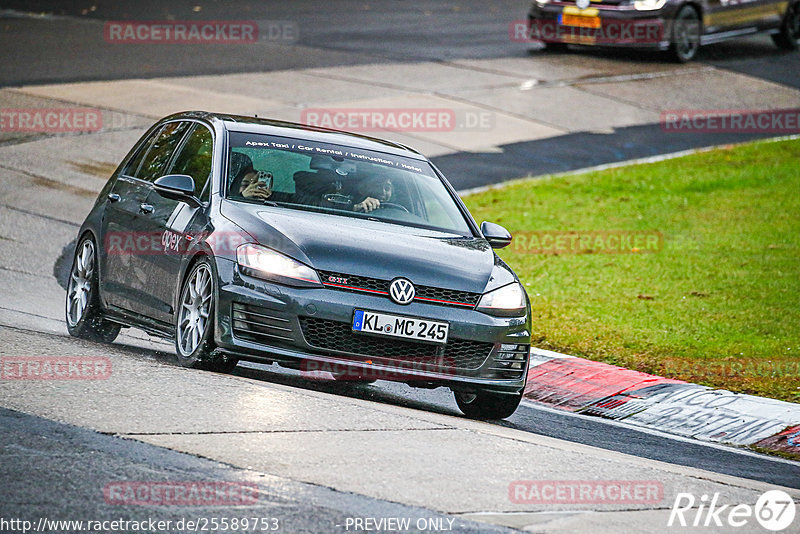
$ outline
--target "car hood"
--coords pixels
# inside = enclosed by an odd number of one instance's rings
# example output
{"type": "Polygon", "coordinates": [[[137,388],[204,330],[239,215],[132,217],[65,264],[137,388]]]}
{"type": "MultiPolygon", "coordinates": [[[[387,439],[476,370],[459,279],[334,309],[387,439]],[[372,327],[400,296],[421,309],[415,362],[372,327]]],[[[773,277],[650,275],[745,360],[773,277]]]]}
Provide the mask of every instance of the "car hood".
{"type": "Polygon", "coordinates": [[[515,279],[513,273],[495,254],[484,238],[464,237],[442,232],[358,218],[284,208],[225,201],[221,213],[242,228],[260,243],[322,271],[390,280],[396,277],[406,277],[416,284],[473,292],[480,292],[509,283],[515,279]]]}

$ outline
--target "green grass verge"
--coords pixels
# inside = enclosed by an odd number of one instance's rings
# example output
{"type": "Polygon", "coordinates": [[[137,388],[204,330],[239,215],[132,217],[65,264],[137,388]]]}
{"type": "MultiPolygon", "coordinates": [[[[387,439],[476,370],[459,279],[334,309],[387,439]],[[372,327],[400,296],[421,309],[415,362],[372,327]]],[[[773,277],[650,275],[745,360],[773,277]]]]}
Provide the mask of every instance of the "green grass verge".
{"type": "Polygon", "coordinates": [[[516,244],[497,253],[518,272],[531,298],[534,345],[651,373],[800,403],[800,140],[741,145],[660,162],[561,177],[521,181],[502,188],[468,196],[464,199],[477,220],[495,221],[521,237],[532,231],[658,231],[664,236],[660,252],[613,254],[593,252],[551,254],[533,253],[516,244]]]}

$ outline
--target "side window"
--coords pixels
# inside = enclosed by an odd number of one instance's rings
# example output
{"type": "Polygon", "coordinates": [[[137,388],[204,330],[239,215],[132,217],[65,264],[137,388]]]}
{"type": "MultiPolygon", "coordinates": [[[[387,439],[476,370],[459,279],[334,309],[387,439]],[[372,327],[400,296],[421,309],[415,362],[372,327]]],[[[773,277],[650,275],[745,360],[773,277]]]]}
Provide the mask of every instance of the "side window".
{"type": "Polygon", "coordinates": [[[184,122],[177,122],[173,123],[169,123],[162,128],[143,160],[135,177],[144,180],[152,182],[164,174],[166,164],[169,162],[178,144],[190,125],[190,123],[184,122]]]}
{"type": "Polygon", "coordinates": [[[201,125],[197,125],[184,144],[170,172],[172,174],[184,174],[192,177],[195,184],[195,196],[201,197],[212,170],[213,140],[211,132],[205,127],[201,125]]]}
{"type": "Polygon", "coordinates": [[[154,140],[162,129],[157,129],[141,146],[126,166],[122,173],[127,176],[135,176],[140,166],[142,161],[153,143],[154,140]]]}

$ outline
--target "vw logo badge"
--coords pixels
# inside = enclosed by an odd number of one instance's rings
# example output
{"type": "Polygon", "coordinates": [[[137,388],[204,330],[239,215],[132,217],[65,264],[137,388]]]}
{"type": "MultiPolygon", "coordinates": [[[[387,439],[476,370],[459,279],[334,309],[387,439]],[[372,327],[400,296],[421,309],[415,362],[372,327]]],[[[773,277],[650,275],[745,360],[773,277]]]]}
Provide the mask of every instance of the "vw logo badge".
{"type": "Polygon", "coordinates": [[[590,0],[576,0],[576,4],[579,9],[584,9],[588,8],[590,4],[590,0]]]}
{"type": "Polygon", "coordinates": [[[412,283],[408,279],[402,278],[397,278],[391,282],[389,289],[389,294],[392,300],[397,303],[402,305],[409,304],[415,297],[415,289],[412,283]]]}

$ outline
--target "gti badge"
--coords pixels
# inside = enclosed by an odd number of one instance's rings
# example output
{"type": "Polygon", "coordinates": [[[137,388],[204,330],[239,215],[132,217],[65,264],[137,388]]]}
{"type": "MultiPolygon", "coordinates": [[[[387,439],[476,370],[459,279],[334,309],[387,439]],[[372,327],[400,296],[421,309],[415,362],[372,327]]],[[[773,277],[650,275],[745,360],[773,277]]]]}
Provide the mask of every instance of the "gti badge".
{"type": "Polygon", "coordinates": [[[588,8],[590,4],[590,0],[577,0],[576,2],[576,6],[580,9],[584,9],[588,8]]]}
{"type": "Polygon", "coordinates": [[[392,300],[397,303],[403,305],[408,304],[413,301],[415,294],[415,289],[412,283],[408,279],[402,278],[397,278],[390,283],[389,294],[392,300]]]}

